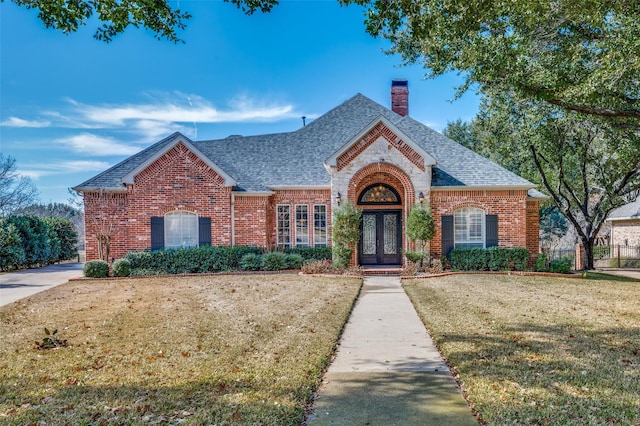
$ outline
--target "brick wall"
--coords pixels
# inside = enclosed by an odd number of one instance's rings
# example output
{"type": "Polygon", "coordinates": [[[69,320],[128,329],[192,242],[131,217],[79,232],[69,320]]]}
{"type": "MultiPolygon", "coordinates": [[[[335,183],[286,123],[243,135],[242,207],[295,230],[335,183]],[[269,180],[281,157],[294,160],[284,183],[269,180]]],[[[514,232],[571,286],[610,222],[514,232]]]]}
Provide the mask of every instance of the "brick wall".
{"type": "Polygon", "coordinates": [[[455,210],[464,207],[477,207],[483,209],[487,215],[498,215],[498,233],[499,245],[505,247],[526,247],[531,250],[534,244],[531,236],[535,227],[536,233],[535,239],[536,245],[535,253],[537,253],[537,224],[529,226],[528,220],[534,220],[533,204],[538,204],[531,201],[529,206],[527,200],[527,190],[482,190],[478,191],[464,190],[431,190],[431,209],[436,225],[436,234],[431,242],[431,255],[441,255],[441,216],[453,215],[455,210]]]}
{"type": "Polygon", "coordinates": [[[99,215],[98,210],[107,211],[113,222],[117,224],[117,229],[114,234],[111,254],[111,258],[120,258],[131,250],[142,250],[150,248],[150,217],[161,216],[170,211],[181,210],[195,212],[199,217],[211,217],[212,245],[231,245],[231,223],[230,216],[231,187],[224,187],[224,179],[182,144],[178,144],[166,153],[135,177],[134,185],[127,185],[126,193],[107,194],[98,203],[98,194],[85,194],[87,260],[98,258],[98,248],[96,236],[98,231],[94,218],[99,215]],[[107,208],[115,203],[119,205],[117,209],[107,208]]]}
{"type": "Polygon", "coordinates": [[[611,222],[611,246],[640,246],[640,219],[633,220],[619,220],[611,222]]]}

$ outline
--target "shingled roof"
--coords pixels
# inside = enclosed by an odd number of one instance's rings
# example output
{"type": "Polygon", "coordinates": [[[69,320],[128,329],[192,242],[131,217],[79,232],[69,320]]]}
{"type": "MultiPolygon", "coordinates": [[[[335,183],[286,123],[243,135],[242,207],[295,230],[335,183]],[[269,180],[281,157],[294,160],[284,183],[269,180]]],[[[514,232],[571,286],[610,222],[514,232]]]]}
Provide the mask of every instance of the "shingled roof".
{"type": "Polygon", "coordinates": [[[620,207],[616,209],[611,212],[608,218],[609,221],[622,220],[630,220],[635,219],[640,220],[640,197],[634,202],[630,203],[620,207]]]}
{"type": "Polygon", "coordinates": [[[81,192],[101,188],[113,190],[124,189],[123,178],[179,140],[186,141],[194,146],[211,161],[236,181],[235,191],[260,192],[276,187],[330,186],[330,177],[323,164],[326,159],[376,119],[385,118],[436,159],[437,163],[434,168],[432,186],[439,187],[516,187],[525,189],[534,188],[533,184],[413,119],[407,116],[403,117],[360,94],[356,95],[305,126],[293,132],[251,136],[234,136],[217,140],[191,141],[179,133],[175,133],[79,185],[75,189],[81,192]]]}

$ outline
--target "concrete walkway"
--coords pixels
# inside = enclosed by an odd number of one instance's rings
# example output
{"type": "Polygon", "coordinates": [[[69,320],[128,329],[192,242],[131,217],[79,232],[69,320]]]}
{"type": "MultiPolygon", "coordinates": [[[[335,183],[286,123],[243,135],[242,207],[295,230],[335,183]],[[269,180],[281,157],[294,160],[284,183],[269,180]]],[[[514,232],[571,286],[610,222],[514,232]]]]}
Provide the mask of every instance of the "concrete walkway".
{"type": "Polygon", "coordinates": [[[84,264],[80,263],[64,263],[36,269],[30,269],[14,272],[0,274],[0,306],[9,304],[21,299],[50,288],[67,282],[70,278],[83,276],[82,269],[84,264]]]}
{"type": "Polygon", "coordinates": [[[378,276],[365,278],[363,289],[344,331],[335,359],[328,369],[313,406],[313,411],[308,420],[308,425],[478,425],[465,400],[402,287],[398,277],[378,276]]]}

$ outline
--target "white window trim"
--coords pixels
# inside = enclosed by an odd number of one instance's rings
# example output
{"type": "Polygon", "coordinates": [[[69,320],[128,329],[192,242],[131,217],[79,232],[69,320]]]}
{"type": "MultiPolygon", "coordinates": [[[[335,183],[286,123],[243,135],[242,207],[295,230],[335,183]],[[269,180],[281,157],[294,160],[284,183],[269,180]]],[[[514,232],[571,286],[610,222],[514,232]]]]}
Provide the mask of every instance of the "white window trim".
{"type": "Polygon", "coordinates": [[[276,247],[291,247],[291,206],[287,204],[277,204],[275,212],[276,219],[275,217],[276,223],[276,247]],[[288,237],[289,243],[282,243],[280,240],[280,231],[279,208],[282,207],[287,207],[289,216],[288,223],[288,237]]]}
{"type": "Polygon", "coordinates": [[[481,248],[486,248],[486,213],[482,208],[470,206],[471,207],[464,207],[454,210],[454,223],[453,228],[454,248],[467,247],[474,245],[482,244],[481,248]],[[480,222],[481,226],[481,239],[469,239],[470,224],[469,217],[473,211],[478,211],[482,213],[480,222]],[[466,215],[467,230],[466,228],[467,239],[459,240],[457,239],[456,224],[457,213],[462,211],[466,211],[465,217],[466,215]]]}
{"type": "Polygon", "coordinates": [[[328,206],[325,204],[313,204],[313,224],[312,228],[313,232],[313,244],[315,248],[315,246],[322,247],[328,247],[328,206]],[[325,224],[324,229],[324,236],[325,240],[324,243],[319,243],[319,245],[316,245],[316,236],[315,215],[316,213],[315,208],[318,207],[324,207],[324,220],[325,224]]]}
{"type": "Polygon", "coordinates": [[[294,210],[295,214],[294,223],[294,239],[296,247],[310,247],[310,234],[311,234],[309,230],[310,226],[309,213],[309,204],[296,204],[294,210]],[[298,207],[306,207],[306,243],[302,243],[298,244],[298,207]]]}

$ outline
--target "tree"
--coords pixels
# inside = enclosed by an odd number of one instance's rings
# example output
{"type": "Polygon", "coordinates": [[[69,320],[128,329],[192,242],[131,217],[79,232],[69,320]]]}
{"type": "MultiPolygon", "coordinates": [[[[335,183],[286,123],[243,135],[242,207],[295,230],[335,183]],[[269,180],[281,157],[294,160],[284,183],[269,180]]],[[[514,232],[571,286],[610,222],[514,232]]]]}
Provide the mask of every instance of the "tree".
{"type": "Polygon", "coordinates": [[[585,248],[587,269],[593,269],[593,248],[597,235],[608,215],[612,210],[634,199],[640,187],[640,133],[633,128],[622,128],[604,117],[591,116],[571,111],[566,111],[544,102],[516,101],[506,93],[485,103],[481,115],[487,128],[502,127],[504,135],[509,135],[506,150],[518,156],[526,149],[530,150],[529,161],[535,168],[538,174],[537,179],[554,204],[572,225],[585,248]]]}
{"type": "Polygon", "coordinates": [[[520,1],[491,0],[487,1],[433,0],[398,1],[378,0],[341,0],[345,4],[354,3],[367,7],[366,30],[374,36],[381,36],[391,41],[389,52],[401,54],[406,63],[423,63],[430,78],[454,71],[461,72],[467,80],[459,90],[459,94],[476,84],[483,93],[491,95],[509,91],[515,98],[543,101],[565,110],[613,119],[618,125],[640,127],[640,60],[640,10],[637,3],[624,0],[596,0],[587,2],[538,0],[520,1]]]}
{"type": "Polygon", "coordinates": [[[407,239],[412,242],[416,242],[423,254],[420,263],[422,263],[422,259],[424,259],[425,251],[428,246],[428,242],[432,239],[435,234],[435,222],[429,210],[421,205],[414,205],[409,213],[407,218],[406,233],[407,239]]]}
{"type": "MultiPolygon", "coordinates": [[[[77,31],[79,27],[96,18],[103,25],[96,30],[94,37],[99,40],[109,42],[117,35],[124,32],[129,26],[146,28],[152,31],[156,39],[166,39],[175,43],[182,41],[177,35],[177,31],[185,28],[187,20],[191,18],[190,13],[172,8],[167,0],[156,0],[152,1],[144,0],[119,1],[105,0],[62,0],[58,1],[44,0],[11,0],[16,4],[31,9],[37,9],[39,18],[47,28],[51,28],[59,30],[66,34],[77,31]]],[[[257,11],[268,12],[277,4],[278,0],[224,0],[235,5],[246,14],[250,15],[257,11]]]]}
{"type": "Polygon", "coordinates": [[[38,192],[34,184],[28,177],[18,174],[16,170],[16,160],[12,157],[0,153],[0,216],[7,216],[19,209],[37,201],[38,197],[38,192]]]}
{"type": "MultiPolygon", "coordinates": [[[[60,220],[66,220],[70,221],[74,229],[74,239],[84,241],[84,214],[81,208],[81,203],[77,203],[77,199],[69,198],[69,204],[59,203],[37,204],[32,204],[14,211],[15,215],[32,215],[43,218],[56,218],[60,220]]],[[[63,257],[63,259],[70,259],[73,255],[70,257],[63,257]]]]}
{"type": "Polygon", "coordinates": [[[360,227],[362,219],[362,210],[356,207],[349,202],[344,202],[341,206],[333,211],[332,238],[332,246],[333,263],[338,267],[344,267],[348,266],[351,256],[360,237],[360,227]]]}

